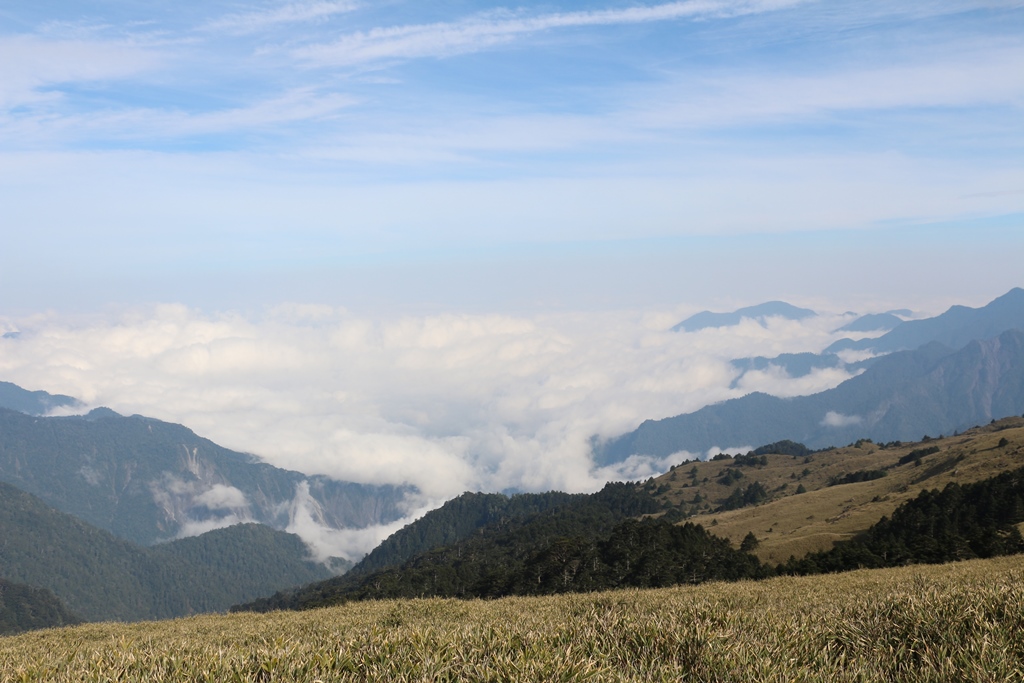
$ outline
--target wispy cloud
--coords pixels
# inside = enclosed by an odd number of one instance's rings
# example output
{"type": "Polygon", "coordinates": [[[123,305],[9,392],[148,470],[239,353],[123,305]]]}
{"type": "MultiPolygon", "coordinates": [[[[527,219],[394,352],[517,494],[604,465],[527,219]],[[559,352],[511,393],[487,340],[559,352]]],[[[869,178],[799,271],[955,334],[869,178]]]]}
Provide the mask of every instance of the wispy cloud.
{"type": "Polygon", "coordinates": [[[0,37],[0,111],[20,106],[60,101],[61,94],[46,89],[57,84],[92,82],[126,79],[151,69],[163,61],[163,57],[155,51],[127,41],[75,40],[52,40],[29,35],[0,37]]]}
{"type": "Polygon", "coordinates": [[[674,83],[631,93],[642,105],[634,108],[634,125],[660,128],[713,127],[719,128],[738,125],[767,125],[806,120],[826,114],[858,114],[872,111],[914,108],[999,106],[1024,107],[1024,80],[1017,76],[1024,71],[1024,44],[998,44],[990,45],[960,44],[955,55],[912,59],[896,64],[830,68],[823,72],[802,75],[713,72],[679,77],[674,83]]]}
{"type": "Polygon", "coordinates": [[[787,397],[812,394],[831,388],[853,376],[843,368],[819,368],[799,378],[791,378],[784,369],[771,365],[768,369],[747,371],[737,383],[737,386],[745,392],[760,391],[782,397],[787,397]]]}
{"type": "Polygon", "coordinates": [[[220,110],[197,112],[137,109],[120,112],[105,112],[73,118],[66,123],[72,126],[89,126],[96,132],[102,131],[121,138],[146,137],[150,139],[170,138],[219,133],[240,133],[298,122],[306,122],[330,117],[358,102],[357,98],[343,94],[329,93],[323,94],[307,88],[302,88],[244,106],[220,110]]]}
{"type": "MultiPolygon", "coordinates": [[[[607,95],[618,100],[595,114],[569,113],[498,115],[469,112],[441,121],[393,122],[390,131],[345,136],[339,144],[327,136],[309,154],[323,158],[391,163],[466,162],[497,152],[514,154],[592,149],[598,147],[607,151],[691,143],[693,135],[739,128],[789,126],[883,113],[988,107],[1024,109],[1024,80],[1016,76],[1024,71],[1024,44],[996,44],[984,46],[959,44],[954,55],[883,65],[833,66],[805,74],[776,73],[752,74],[731,69],[665,75],[668,82],[628,87],[607,95]]],[[[929,123],[918,119],[918,131],[929,123]]]]}
{"type": "Polygon", "coordinates": [[[430,509],[439,505],[442,501],[436,501],[432,506],[418,508],[405,517],[388,524],[352,529],[335,529],[325,523],[317,502],[309,493],[308,483],[302,482],[298,487],[289,507],[289,523],[286,530],[299,536],[305,542],[313,560],[319,562],[326,562],[335,557],[357,560],[370,551],[384,539],[424,514],[430,509]]]}
{"type": "Polygon", "coordinates": [[[351,65],[382,60],[440,57],[475,52],[533,34],[559,29],[646,23],[693,18],[729,17],[777,10],[799,4],[805,0],[690,0],[649,6],[639,6],[623,9],[555,13],[532,16],[507,11],[487,13],[455,21],[379,28],[351,34],[331,43],[307,46],[295,50],[294,55],[315,65],[351,65]]]}
{"type": "Polygon", "coordinates": [[[860,424],[863,420],[862,416],[852,415],[846,415],[833,411],[828,411],[820,423],[823,426],[839,428],[860,424]]]}
{"type": "Polygon", "coordinates": [[[242,35],[271,29],[280,25],[323,20],[339,14],[348,13],[359,7],[360,3],[349,0],[300,2],[251,12],[229,14],[203,24],[199,30],[214,32],[224,32],[242,35]]]}
{"type": "MultiPolygon", "coordinates": [[[[31,115],[12,112],[6,117],[0,115],[0,130],[11,135],[10,145],[20,143],[30,145],[37,140],[49,141],[75,139],[87,136],[95,140],[138,142],[143,139],[150,145],[163,141],[201,138],[205,136],[226,136],[230,138],[258,132],[282,135],[292,126],[327,120],[359,103],[357,98],[341,93],[322,93],[310,88],[299,88],[235,107],[214,110],[192,111],[181,109],[131,107],[102,109],[97,111],[38,114],[31,115]]],[[[234,146],[229,139],[225,144],[234,146]]]]}

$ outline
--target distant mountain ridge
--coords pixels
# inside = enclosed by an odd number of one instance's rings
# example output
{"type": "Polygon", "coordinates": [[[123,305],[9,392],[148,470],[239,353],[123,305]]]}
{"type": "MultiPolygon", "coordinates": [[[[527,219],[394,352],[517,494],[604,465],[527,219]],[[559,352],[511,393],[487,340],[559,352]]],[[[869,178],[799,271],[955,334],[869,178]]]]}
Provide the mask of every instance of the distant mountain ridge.
{"type": "Polygon", "coordinates": [[[868,314],[861,316],[849,323],[841,327],[836,331],[859,332],[873,332],[882,330],[889,331],[902,324],[905,321],[890,311],[886,313],[868,314]]]}
{"type": "Polygon", "coordinates": [[[954,350],[961,348],[973,340],[989,339],[1008,329],[1024,329],[1024,289],[1015,288],[982,307],[974,308],[958,305],[935,317],[924,319],[907,321],[880,337],[855,341],[848,339],[839,340],[825,349],[824,353],[836,353],[843,350],[870,351],[877,354],[918,348],[930,342],[938,342],[954,350]]]}
{"type": "MultiPolygon", "coordinates": [[[[734,359],[731,364],[743,373],[751,371],[782,370],[792,378],[803,377],[816,370],[838,368],[854,373],[872,364],[873,357],[900,350],[910,350],[935,341],[955,350],[976,339],[989,339],[1008,329],[1024,329],[1024,290],[1017,288],[977,309],[955,305],[941,315],[922,320],[903,320],[912,313],[904,308],[885,313],[864,315],[836,330],[836,332],[876,332],[888,330],[884,335],[856,340],[846,338],[836,341],[818,354],[807,352],[794,354],[788,353],[773,357],[758,357],[734,359]],[[848,362],[842,354],[845,350],[871,355],[861,360],[848,362]]],[[[732,388],[739,386],[743,378],[742,374],[733,379],[732,388]]]]}
{"type": "Polygon", "coordinates": [[[677,332],[692,332],[710,328],[726,327],[737,325],[745,318],[752,319],[764,324],[768,317],[780,317],[790,320],[798,320],[817,315],[813,310],[800,308],[781,301],[770,301],[758,305],[742,308],[730,313],[716,313],[708,311],[703,311],[692,316],[673,326],[671,330],[677,332]]]}
{"type": "MultiPolygon", "coordinates": [[[[798,420],[792,414],[806,402],[804,397],[785,410],[786,403],[765,394],[752,394],[740,399],[706,407],[692,414],[645,422],[634,431],[600,443],[593,451],[595,463],[601,465],[619,461],[635,454],[666,455],[682,450],[701,453],[712,447],[742,447],[800,434],[821,448],[842,437],[840,427],[867,426],[855,417],[836,410],[827,419],[818,415],[821,425],[834,428],[826,434],[807,426],[814,424],[813,414],[798,420]],[[759,410],[771,411],[771,418],[760,414],[759,410]],[[688,436],[681,435],[684,429],[693,432],[688,436]]],[[[732,388],[740,387],[747,372],[780,370],[795,379],[820,370],[840,369],[852,374],[868,370],[896,351],[918,349],[936,342],[949,353],[959,350],[972,341],[993,339],[1007,330],[1024,330],[1024,289],[1015,288],[982,307],[954,306],[934,318],[906,321],[881,336],[855,341],[848,339],[839,340],[819,354],[810,353],[784,354],[772,358],[762,357],[734,359],[731,364],[740,372],[733,380],[732,388]],[[875,355],[848,363],[841,353],[847,349],[875,355]]],[[[899,433],[910,436],[935,429],[938,410],[948,422],[938,427],[939,431],[952,430],[979,420],[1019,413],[1020,405],[1012,405],[1006,413],[979,411],[955,404],[939,410],[928,396],[921,398],[930,408],[910,406],[911,392],[904,396],[905,425],[899,433]],[[924,417],[931,410],[931,418],[924,417]]],[[[887,360],[876,377],[889,372],[894,380],[902,371],[887,360]]],[[[910,314],[907,310],[889,311],[892,316],[910,314]]],[[[853,437],[872,436],[868,431],[853,437]]],[[[878,433],[892,434],[892,428],[878,433]]],[[[978,395],[977,400],[984,402],[986,397],[978,395]]],[[[855,386],[864,384],[864,380],[857,380],[855,386]]],[[[975,385],[975,392],[984,390],[975,385]]]]}
{"type": "Polygon", "coordinates": [[[50,394],[44,391],[30,391],[9,382],[0,382],[0,407],[36,416],[46,415],[56,409],[64,407],[77,408],[83,405],[79,400],[70,396],[50,394]]]}
{"type": "MultiPolygon", "coordinates": [[[[836,354],[817,354],[806,352],[805,353],[785,354],[770,358],[762,357],[735,359],[730,363],[743,373],[751,371],[767,371],[774,367],[784,370],[792,378],[805,376],[816,370],[824,369],[843,368],[851,371],[868,366],[870,362],[863,362],[851,364],[844,363],[836,354]]],[[[734,388],[742,378],[742,374],[733,381],[734,388]]]]}
{"type": "Polygon", "coordinates": [[[937,434],[965,428],[1024,411],[1024,332],[1010,329],[992,340],[971,342],[957,352],[935,342],[913,351],[898,352],[876,360],[864,373],[826,391],[814,395],[783,399],[758,393],[712,405],[692,413],[644,422],[634,431],[601,444],[595,450],[595,461],[598,465],[621,461],[635,454],[663,457],[682,451],[699,454],[714,448],[746,447],[790,438],[815,448],[846,444],[860,438],[912,441],[927,433],[937,434]]]}
{"type": "Polygon", "coordinates": [[[358,528],[390,522],[405,515],[402,505],[407,488],[391,486],[376,486],[348,483],[276,468],[251,456],[225,449],[182,426],[139,416],[123,417],[107,409],[97,409],[85,416],[59,417],[34,417],[17,411],[0,409],[0,479],[36,496],[48,504],[128,540],[145,545],[174,538],[190,528],[202,529],[249,521],[285,530],[300,509],[326,528],[358,528]]]}

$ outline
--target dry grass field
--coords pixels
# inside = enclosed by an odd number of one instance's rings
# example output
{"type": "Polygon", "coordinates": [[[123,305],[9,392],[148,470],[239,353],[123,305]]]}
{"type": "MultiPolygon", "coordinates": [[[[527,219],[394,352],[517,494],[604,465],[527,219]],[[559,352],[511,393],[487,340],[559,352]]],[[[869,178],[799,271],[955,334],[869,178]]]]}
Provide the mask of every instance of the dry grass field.
{"type": "Polygon", "coordinates": [[[816,551],[829,549],[834,542],[863,531],[924,489],[940,489],[950,482],[969,483],[993,477],[1005,471],[1024,467],[1024,418],[1009,418],[955,436],[886,448],[870,442],[813,454],[807,458],[769,454],[767,466],[733,467],[728,460],[684,464],[652,482],[664,491],[661,496],[673,504],[690,503],[698,493],[712,508],[734,489],[759,481],[772,498],[762,505],[719,513],[707,512],[690,518],[738,546],[746,534],[752,531],[761,543],[755,552],[765,562],[775,564],[816,551]],[[882,469],[888,473],[881,479],[828,487],[829,479],[853,472],[882,469]],[[900,458],[917,449],[939,447],[939,451],[922,458],[920,464],[897,464],[900,458]],[[744,476],[729,486],[717,481],[729,469],[740,470],[744,476]],[[801,484],[807,492],[796,493],[801,484]],[[696,468],[696,476],[689,475],[696,468]]]}
{"type": "Polygon", "coordinates": [[[0,640],[0,681],[389,681],[1022,681],[1024,670],[1024,556],[941,565],[652,590],[477,601],[429,600],[360,603],[306,612],[206,616],[163,622],[128,624],[94,624],[25,634],[0,640]]]}

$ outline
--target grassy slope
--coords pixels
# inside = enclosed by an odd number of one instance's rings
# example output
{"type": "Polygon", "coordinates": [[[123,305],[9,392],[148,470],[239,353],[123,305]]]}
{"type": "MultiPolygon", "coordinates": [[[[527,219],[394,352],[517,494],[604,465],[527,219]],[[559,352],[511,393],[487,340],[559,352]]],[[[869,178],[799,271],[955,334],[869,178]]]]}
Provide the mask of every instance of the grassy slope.
{"type": "Polygon", "coordinates": [[[757,582],[484,601],[430,600],[368,602],[305,612],[209,616],[144,624],[96,624],[38,632],[0,640],[0,680],[63,682],[93,680],[146,681],[200,680],[333,681],[589,680],[600,681],[865,681],[1024,680],[1024,556],[988,560],[809,577],[783,577],[757,582]]]}
{"type": "Polygon", "coordinates": [[[993,477],[1005,471],[1024,466],[1024,418],[1008,418],[961,435],[884,449],[871,442],[810,455],[810,460],[783,455],[769,455],[767,467],[734,467],[745,475],[729,487],[716,481],[730,466],[731,460],[684,464],[654,480],[648,488],[664,490],[660,497],[674,505],[689,504],[698,492],[713,510],[736,488],[760,481],[772,498],[762,505],[718,513],[708,510],[689,519],[738,545],[751,530],[761,542],[755,553],[764,561],[776,563],[811,552],[830,548],[833,543],[863,531],[924,489],[941,489],[949,482],[969,483],[993,477]],[[871,481],[828,487],[829,478],[857,471],[888,468],[888,476],[871,481]],[[899,459],[914,450],[938,445],[940,452],[923,457],[920,465],[897,465],[899,459]],[[693,466],[698,470],[695,480],[688,475],[693,466]],[[807,489],[807,493],[795,494],[801,484],[807,489]],[[1008,445],[997,446],[1004,437],[1008,445]]]}

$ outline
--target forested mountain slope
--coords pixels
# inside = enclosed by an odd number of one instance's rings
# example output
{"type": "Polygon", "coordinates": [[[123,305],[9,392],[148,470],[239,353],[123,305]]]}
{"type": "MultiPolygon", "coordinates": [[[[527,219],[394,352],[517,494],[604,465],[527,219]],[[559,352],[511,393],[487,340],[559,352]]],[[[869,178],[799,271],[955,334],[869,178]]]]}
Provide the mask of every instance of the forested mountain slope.
{"type": "Polygon", "coordinates": [[[581,501],[584,494],[567,494],[560,491],[534,494],[529,493],[510,496],[501,494],[465,493],[453,499],[388,537],[352,568],[351,575],[366,574],[385,567],[398,565],[418,554],[463,540],[484,527],[522,520],[550,510],[581,501]]]}
{"type": "MultiPolygon", "coordinates": [[[[638,517],[663,510],[663,505],[636,484],[615,483],[592,495],[556,496],[549,508],[519,516],[500,516],[463,539],[417,554],[399,563],[369,572],[359,571],[246,605],[241,609],[297,609],[354,599],[431,596],[466,597],[493,597],[521,593],[543,593],[561,590],[594,590],[604,581],[606,587],[632,585],[629,581],[656,581],[634,565],[607,566],[621,538],[645,539],[641,545],[659,554],[698,548],[693,540],[704,537],[704,530],[666,531],[663,521],[638,529],[629,526],[638,517]],[[673,542],[660,550],[660,535],[673,542]]],[[[704,579],[739,572],[746,576],[758,571],[759,565],[751,556],[733,556],[728,546],[706,538],[700,552],[716,559],[697,566],[676,561],[704,579]]]]}
{"type": "Polygon", "coordinates": [[[237,602],[330,575],[326,568],[305,559],[306,549],[299,537],[258,525],[240,525],[150,548],[138,546],[46,505],[42,501],[7,484],[0,484],[0,577],[52,591],[73,612],[88,620],[133,620],[166,618],[224,609],[237,602]]]}
{"type": "Polygon", "coordinates": [[[0,579],[0,636],[10,635],[30,630],[63,626],[81,623],[81,618],[71,613],[61,601],[49,590],[37,588],[24,584],[0,579]]]}
{"type": "Polygon", "coordinates": [[[328,528],[362,527],[392,521],[403,516],[404,490],[398,487],[361,485],[279,469],[250,456],[225,449],[182,426],[140,416],[124,417],[100,408],[83,417],[36,417],[0,408],[0,479],[37,496],[48,504],[128,540],[146,545],[176,537],[187,525],[221,521],[256,521],[282,530],[287,527],[297,504],[312,507],[311,515],[328,528]]]}

